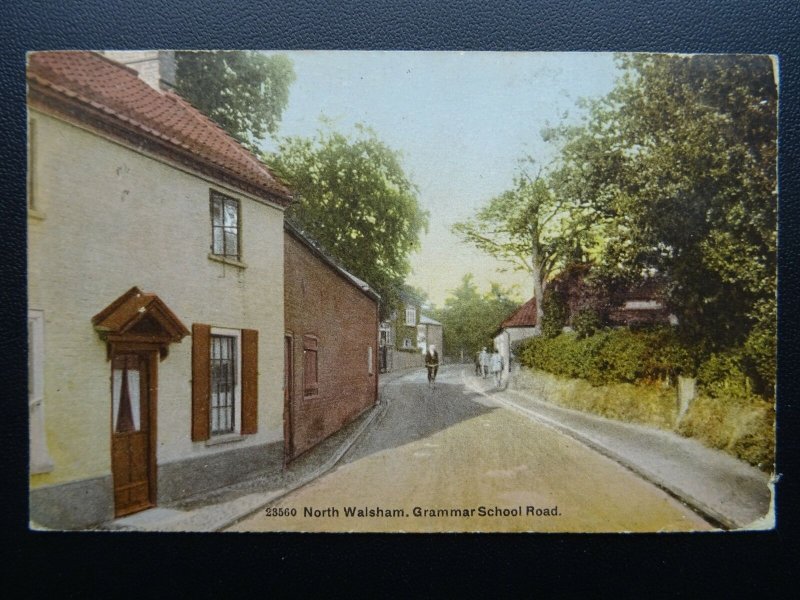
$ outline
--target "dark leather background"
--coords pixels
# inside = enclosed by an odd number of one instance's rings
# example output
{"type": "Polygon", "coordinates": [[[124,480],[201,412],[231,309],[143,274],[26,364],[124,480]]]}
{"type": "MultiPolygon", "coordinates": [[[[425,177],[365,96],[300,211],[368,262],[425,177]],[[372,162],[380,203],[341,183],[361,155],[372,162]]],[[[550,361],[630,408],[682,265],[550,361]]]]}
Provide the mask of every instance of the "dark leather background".
{"type": "Polygon", "coordinates": [[[0,563],[33,592],[59,585],[63,596],[82,588],[95,597],[108,597],[115,589],[149,590],[159,597],[182,596],[191,588],[223,597],[241,581],[256,579],[256,592],[272,597],[280,576],[292,576],[295,592],[322,582],[327,593],[342,575],[364,592],[370,575],[393,579],[394,591],[406,595],[438,589],[450,595],[488,581],[496,591],[599,592],[612,584],[647,597],[667,593],[701,595],[714,591],[780,596],[784,578],[796,564],[798,409],[797,399],[798,207],[798,39],[800,31],[800,4],[795,0],[682,0],[677,2],[576,0],[459,2],[411,1],[255,2],[123,0],[47,1],[13,0],[0,6],[0,110],[1,260],[2,268],[0,336],[3,412],[0,422],[5,475],[0,494],[7,542],[0,563]],[[215,48],[660,51],[772,53],[780,57],[780,347],[778,531],[773,533],[646,536],[353,536],[209,535],[45,534],[27,532],[27,446],[25,298],[25,52],[31,49],[215,48]]]}

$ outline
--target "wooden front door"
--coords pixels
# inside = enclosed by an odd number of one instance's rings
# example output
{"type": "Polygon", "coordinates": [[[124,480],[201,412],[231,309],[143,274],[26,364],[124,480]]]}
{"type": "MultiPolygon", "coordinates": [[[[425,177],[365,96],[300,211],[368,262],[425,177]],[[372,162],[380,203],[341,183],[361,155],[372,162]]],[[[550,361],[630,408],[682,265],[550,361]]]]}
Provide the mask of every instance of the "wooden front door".
{"type": "Polygon", "coordinates": [[[291,336],[285,336],[284,353],[284,458],[284,462],[288,462],[292,457],[293,450],[292,435],[292,407],[294,375],[293,362],[293,340],[291,336]]]}
{"type": "Polygon", "coordinates": [[[155,486],[154,441],[151,434],[155,431],[153,420],[157,363],[156,352],[129,352],[116,354],[112,360],[112,471],[114,491],[115,513],[118,517],[143,510],[155,505],[155,486]]]}

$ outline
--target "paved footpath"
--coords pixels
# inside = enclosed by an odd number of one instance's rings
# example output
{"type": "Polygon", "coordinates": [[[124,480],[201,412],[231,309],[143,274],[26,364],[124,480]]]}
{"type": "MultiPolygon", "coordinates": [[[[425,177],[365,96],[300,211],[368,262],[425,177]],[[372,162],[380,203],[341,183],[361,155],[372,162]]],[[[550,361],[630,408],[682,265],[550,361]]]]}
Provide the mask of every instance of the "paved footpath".
{"type": "Polygon", "coordinates": [[[619,422],[583,412],[567,409],[543,401],[531,393],[505,388],[498,390],[487,381],[461,372],[464,383],[478,392],[490,396],[499,403],[577,439],[628,468],[682,500],[709,520],[728,529],[746,528],[767,529],[773,527],[772,502],[770,478],[767,474],[721,451],[711,449],[692,439],[683,437],[671,432],[644,426],[619,422]]]}

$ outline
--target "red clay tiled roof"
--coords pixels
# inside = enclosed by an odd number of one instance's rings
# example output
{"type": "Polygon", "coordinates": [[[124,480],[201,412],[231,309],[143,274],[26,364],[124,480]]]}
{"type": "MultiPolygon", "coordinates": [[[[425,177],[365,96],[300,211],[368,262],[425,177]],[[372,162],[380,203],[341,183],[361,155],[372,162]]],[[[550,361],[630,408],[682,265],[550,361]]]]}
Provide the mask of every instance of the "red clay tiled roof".
{"type": "Polygon", "coordinates": [[[501,323],[501,328],[518,327],[535,327],[536,323],[537,315],[535,298],[532,298],[524,304],[513,313],[505,320],[501,323]]]}
{"type": "Polygon", "coordinates": [[[263,163],[211,120],[175,93],[156,90],[140,79],[135,71],[98,54],[84,51],[32,52],[28,58],[29,99],[60,110],[68,116],[76,115],[106,125],[112,124],[115,133],[143,137],[154,143],[147,147],[159,153],[166,152],[185,163],[203,167],[203,171],[231,184],[285,205],[292,199],[289,190],[274,177],[263,163]]]}

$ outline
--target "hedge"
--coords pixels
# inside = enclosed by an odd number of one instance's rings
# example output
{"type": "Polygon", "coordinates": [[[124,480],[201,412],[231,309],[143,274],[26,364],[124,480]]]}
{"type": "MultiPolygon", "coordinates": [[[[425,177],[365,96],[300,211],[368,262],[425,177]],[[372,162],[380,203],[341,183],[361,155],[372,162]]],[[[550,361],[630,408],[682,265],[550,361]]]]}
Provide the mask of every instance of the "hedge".
{"type": "Polygon", "coordinates": [[[646,381],[667,380],[692,369],[692,360],[689,352],[680,345],[673,331],[667,328],[658,329],[635,331],[627,329],[604,330],[582,338],[577,333],[567,332],[553,338],[537,337],[526,340],[520,345],[517,351],[521,364],[563,376],[586,379],[595,386],[613,383],[634,383],[646,381]]]}

